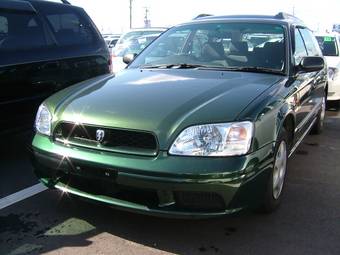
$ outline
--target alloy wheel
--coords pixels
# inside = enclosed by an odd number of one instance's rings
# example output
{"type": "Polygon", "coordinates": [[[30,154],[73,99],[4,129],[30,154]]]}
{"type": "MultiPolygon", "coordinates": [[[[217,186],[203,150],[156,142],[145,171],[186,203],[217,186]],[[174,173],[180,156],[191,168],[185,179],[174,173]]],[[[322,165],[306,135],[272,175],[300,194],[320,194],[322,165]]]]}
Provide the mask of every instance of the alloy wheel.
{"type": "Polygon", "coordinates": [[[326,108],[326,99],[324,96],[323,99],[321,107],[320,122],[323,127],[324,118],[325,120],[326,108]]]}
{"type": "Polygon", "coordinates": [[[279,198],[282,191],[285,178],[286,171],[287,165],[287,145],[285,141],[283,139],[280,144],[277,152],[276,155],[274,167],[273,176],[273,196],[276,200],[279,198]]]}

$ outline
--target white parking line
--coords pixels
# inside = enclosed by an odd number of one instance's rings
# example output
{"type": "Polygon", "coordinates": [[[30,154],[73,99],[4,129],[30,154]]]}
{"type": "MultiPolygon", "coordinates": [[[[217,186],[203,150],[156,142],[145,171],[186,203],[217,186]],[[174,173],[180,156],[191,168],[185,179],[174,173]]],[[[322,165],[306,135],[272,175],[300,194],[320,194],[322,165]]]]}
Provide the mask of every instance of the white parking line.
{"type": "Polygon", "coordinates": [[[47,189],[47,187],[40,183],[22,190],[12,194],[8,196],[1,199],[0,200],[0,210],[5,208],[16,203],[21,201],[25,199],[35,195],[47,189]]]}

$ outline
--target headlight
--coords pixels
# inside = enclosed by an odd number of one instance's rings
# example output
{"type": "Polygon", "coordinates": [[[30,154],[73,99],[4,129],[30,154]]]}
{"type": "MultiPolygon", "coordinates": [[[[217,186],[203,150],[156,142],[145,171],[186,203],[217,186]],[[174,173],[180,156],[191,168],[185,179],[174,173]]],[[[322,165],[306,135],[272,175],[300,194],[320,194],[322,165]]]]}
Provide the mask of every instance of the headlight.
{"type": "Polygon", "coordinates": [[[328,70],[328,78],[331,80],[335,80],[335,77],[336,79],[338,73],[338,69],[336,68],[329,67],[328,70]]]}
{"type": "Polygon", "coordinates": [[[246,122],[213,124],[193,126],[186,129],[180,134],[171,147],[169,153],[173,155],[194,156],[229,156],[244,155],[249,151],[253,134],[253,123],[246,121],[246,122]]]}
{"type": "Polygon", "coordinates": [[[35,127],[37,131],[38,132],[45,135],[50,136],[51,134],[51,124],[52,116],[49,111],[47,107],[43,104],[39,107],[35,121],[35,127]]]}

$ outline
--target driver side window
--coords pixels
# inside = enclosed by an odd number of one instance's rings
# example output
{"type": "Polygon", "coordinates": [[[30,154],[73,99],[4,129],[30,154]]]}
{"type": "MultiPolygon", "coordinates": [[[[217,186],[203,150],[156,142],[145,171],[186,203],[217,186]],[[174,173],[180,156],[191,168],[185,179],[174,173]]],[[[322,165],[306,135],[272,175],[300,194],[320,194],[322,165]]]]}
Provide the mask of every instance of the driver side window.
{"type": "Polygon", "coordinates": [[[208,31],[204,30],[198,30],[193,38],[192,45],[192,49],[191,54],[197,58],[198,58],[202,57],[202,53],[204,45],[208,42],[208,31]]]}
{"type": "Polygon", "coordinates": [[[295,51],[294,53],[295,65],[298,65],[303,57],[307,56],[307,51],[305,47],[305,45],[299,30],[296,27],[295,32],[295,51]]]}

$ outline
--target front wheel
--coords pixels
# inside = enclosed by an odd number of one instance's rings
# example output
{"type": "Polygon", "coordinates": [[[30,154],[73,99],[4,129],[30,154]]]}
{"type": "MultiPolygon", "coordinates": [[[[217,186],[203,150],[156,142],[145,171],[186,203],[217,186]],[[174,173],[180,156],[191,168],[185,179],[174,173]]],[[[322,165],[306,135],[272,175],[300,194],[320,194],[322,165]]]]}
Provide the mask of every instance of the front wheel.
{"type": "Polygon", "coordinates": [[[260,211],[267,213],[272,212],[277,209],[280,204],[286,175],[289,150],[288,135],[287,130],[283,129],[277,140],[275,148],[274,165],[269,177],[267,184],[265,195],[261,206],[260,211]]]}

